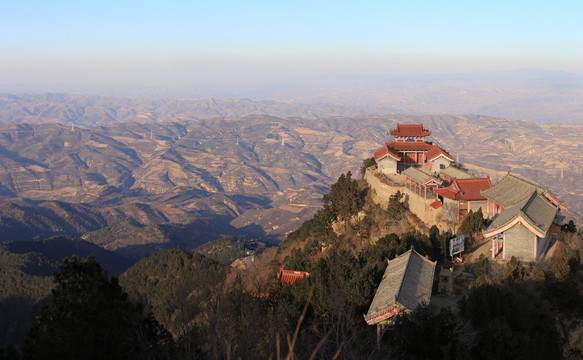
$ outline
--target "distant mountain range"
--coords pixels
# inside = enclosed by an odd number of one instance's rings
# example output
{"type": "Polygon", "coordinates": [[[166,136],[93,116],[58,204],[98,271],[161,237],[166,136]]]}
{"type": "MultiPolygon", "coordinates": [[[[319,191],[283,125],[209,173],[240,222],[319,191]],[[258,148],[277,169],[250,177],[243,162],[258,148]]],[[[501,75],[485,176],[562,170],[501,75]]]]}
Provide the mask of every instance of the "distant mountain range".
{"type": "Polygon", "coordinates": [[[267,115],[281,117],[300,117],[306,119],[314,119],[327,117],[331,115],[354,116],[375,114],[374,110],[352,105],[341,105],[328,103],[318,104],[297,104],[273,101],[255,101],[248,99],[221,99],[208,97],[199,99],[183,98],[140,98],[110,97],[91,95],[80,95],[56,93],[39,93],[35,94],[0,94],[0,124],[44,124],[48,122],[89,127],[127,122],[154,123],[198,120],[214,117],[227,117],[232,118],[253,115],[267,115]]]}
{"type": "Polygon", "coordinates": [[[192,120],[217,116],[236,117],[261,114],[282,117],[300,117],[308,119],[342,116],[349,117],[366,115],[400,113],[417,114],[480,114],[538,123],[583,123],[583,74],[557,71],[517,70],[515,71],[413,75],[353,75],[298,78],[292,81],[241,87],[233,86],[217,88],[166,89],[106,86],[57,84],[48,86],[0,85],[0,115],[0,123],[41,123],[49,121],[88,126],[108,124],[115,122],[158,122],[192,120]],[[66,95],[75,93],[85,95],[66,95]]]}

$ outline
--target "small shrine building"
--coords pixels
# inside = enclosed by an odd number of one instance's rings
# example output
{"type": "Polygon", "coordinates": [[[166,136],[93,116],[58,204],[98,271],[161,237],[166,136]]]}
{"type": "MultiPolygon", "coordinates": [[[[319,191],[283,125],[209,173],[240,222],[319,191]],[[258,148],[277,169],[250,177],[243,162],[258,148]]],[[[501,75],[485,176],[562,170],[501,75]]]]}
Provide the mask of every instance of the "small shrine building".
{"type": "Polygon", "coordinates": [[[553,234],[559,235],[562,218],[559,211],[567,209],[560,201],[545,188],[510,174],[508,174],[495,185],[481,192],[482,195],[488,199],[488,214],[493,217],[492,222],[483,232],[485,238],[492,238],[492,259],[508,260],[513,256],[521,260],[534,262],[541,258],[547,249],[553,234]]]}
{"type": "Polygon", "coordinates": [[[281,266],[278,271],[277,275],[277,279],[284,285],[292,285],[296,282],[302,279],[310,277],[310,273],[303,271],[285,270],[283,266],[281,266]]]}
{"type": "Polygon", "coordinates": [[[429,304],[430,302],[436,263],[431,261],[411,248],[410,250],[389,261],[387,267],[366,315],[363,315],[367,325],[377,325],[377,344],[380,344],[381,333],[381,329],[388,325],[392,324],[399,315],[413,310],[419,305],[423,303],[429,304]]]}

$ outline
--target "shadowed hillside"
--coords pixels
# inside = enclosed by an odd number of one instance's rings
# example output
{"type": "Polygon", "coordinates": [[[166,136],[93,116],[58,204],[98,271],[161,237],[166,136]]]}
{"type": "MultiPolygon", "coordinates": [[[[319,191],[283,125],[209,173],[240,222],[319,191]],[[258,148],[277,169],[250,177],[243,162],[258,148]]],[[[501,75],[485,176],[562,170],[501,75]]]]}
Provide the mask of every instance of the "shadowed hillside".
{"type": "Polygon", "coordinates": [[[475,115],[460,116],[440,115],[396,115],[350,118],[332,117],[316,121],[293,118],[285,119],[267,116],[252,116],[241,118],[223,118],[167,123],[137,123],[115,124],[87,129],[56,124],[30,125],[5,125],[0,128],[0,184],[3,240],[43,237],[59,234],[84,235],[89,240],[134,256],[173,246],[192,248],[204,242],[226,235],[280,239],[312,216],[321,204],[321,197],[335,177],[349,170],[356,173],[363,159],[368,158],[386,140],[391,140],[388,131],[398,123],[421,123],[432,132],[432,138],[464,163],[471,171],[492,177],[494,182],[508,171],[518,174],[546,186],[572,209],[565,215],[579,219],[583,209],[583,183],[580,174],[583,125],[539,125],[504,119],[475,115]],[[129,228],[116,237],[120,224],[129,224],[129,228]]]}

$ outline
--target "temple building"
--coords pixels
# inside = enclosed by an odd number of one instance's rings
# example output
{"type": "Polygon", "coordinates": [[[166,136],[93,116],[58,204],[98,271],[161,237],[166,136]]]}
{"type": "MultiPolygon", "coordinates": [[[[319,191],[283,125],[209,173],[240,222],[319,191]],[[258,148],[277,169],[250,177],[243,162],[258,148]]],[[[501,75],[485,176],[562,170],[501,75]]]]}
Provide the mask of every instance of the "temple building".
{"type": "Polygon", "coordinates": [[[492,259],[508,260],[513,256],[524,261],[537,261],[547,249],[553,234],[559,235],[562,218],[559,210],[566,210],[565,206],[545,188],[527,181],[511,174],[507,174],[503,179],[489,189],[484,190],[480,193],[487,198],[487,207],[489,216],[493,216],[492,223],[483,231],[484,237],[492,239],[492,259]]]}
{"type": "Polygon", "coordinates": [[[429,260],[418,253],[411,248],[409,251],[389,261],[386,269],[367,313],[364,318],[368,325],[377,325],[377,345],[380,341],[381,333],[381,327],[391,324],[400,314],[414,310],[417,306],[423,303],[429,304],[430,302],[436,263],[429,260]]]}
{"type": "Polygon", "coordinates": [[[385,174],[397,174],[397,165],[402,159],[401,157],[387,146],[385,146],[374,152],[374,156],[379,172],[385,174]]]}
{"type": "Polygon", "coordinates": [[[492,240],[492,259],[508,260],[513,256],[524,261],[537,261],[545,254],[554,235],[559,236],[563,217],[560,212],[567,209],[558,199],[545,188],[514,175],[508,174],[493,186],[489,177],[479,178],[460,168],[455,166],[455,158],[442,148],[426,140],[432,133],[421,124],[413,125],[397,124],[396,128],[389,131],[394,139],[375,152],[377,176],[387,179],[380,186],[400,187],[404,190],[412,210],[421,219],[430,223],[437,223],[443,219],[452,224],[459,223],[471,212],[480,210],[485,218],[492,220],[483,233],[485,237],[492,240]]]}
{"type": "Polygon", "coordinates": [[[438,172],[446,167],[455,160],[452,156],[438,146],[424,139],[432,133],[428,130],[423,128],[423,124],[409,125],[397,124],[397,128],[388,132],[395,137],[394,141],[388,142],[381,148],[374,152],[374,157],[378,165],[379,172],[386,174],[395,174],[414,164],[428,164],[431,171],[438,172]]]}
{"type": "MultiPolygon", "coordinates": [[[[467,215],[470,211],[477,212],[481,207],[483,215],[487,213],[488,199],[480,193],[492,186],[489,176],[485,178],[455,178],[449,186],[435,189],[434,191],[437,195],[438,199],[447,211],[448,214],[453,215],[451,220],[461,222],[467,215]]],[[[432,205],[434,208],[439,204],[432,205]]]]}

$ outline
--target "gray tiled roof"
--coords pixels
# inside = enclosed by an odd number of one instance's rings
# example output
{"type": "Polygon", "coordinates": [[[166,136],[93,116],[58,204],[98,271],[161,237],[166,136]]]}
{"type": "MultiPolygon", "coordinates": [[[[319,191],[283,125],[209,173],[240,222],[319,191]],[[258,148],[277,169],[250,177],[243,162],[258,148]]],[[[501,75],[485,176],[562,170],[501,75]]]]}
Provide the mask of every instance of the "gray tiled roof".
{"type": "Polygon", "coordinates": [[[448,166],[447,168],[440,171],[439,173],[447,176],[450,178],[463,179],[472,178],[476,178],[473,174],[452,166],[448,166]]]}
{"type": "Polygon", "coordinates": [[[542,233],[546,233],[549,229],[559,209],[548,201],[542,196],[536,192],[534,190],[530,197],[527,198],[518,204],[512,207],[504,209],[503,212],[495,217],[490,225],[483,233],[491,233],[502,228],[507,224],[514,220],[516,217],[520,216],[531,225],[536,228],[542,233]]]}
{"type": "Polygon", "coordinates": [[[506,208],[514,206],[519,204],[530,197],[535,191],[540,194],[546,193],[547,189],[527,181],[509,173],[496,184],[488,189],[481,191],[481,194],[485,197],[506,208]]]}
{"type": "Polygon", "coordinates": [[[396,306],[403,307],[409,310],[415,309],[420,303],[425,302],[429,305],[431,294],[436,262],[432,262],[412,249],[387,263],[387,267],[364,320],[370,320],[389,311],[396,306]]]}
{"type": "Polygon", "coordinates": [[[423,184],[432,179],[436,180],[439,184],[441,181],[432,176],[416,167],[411,166],[402,172],[402,174],[415,181],[420,184],[423,184]]]}

